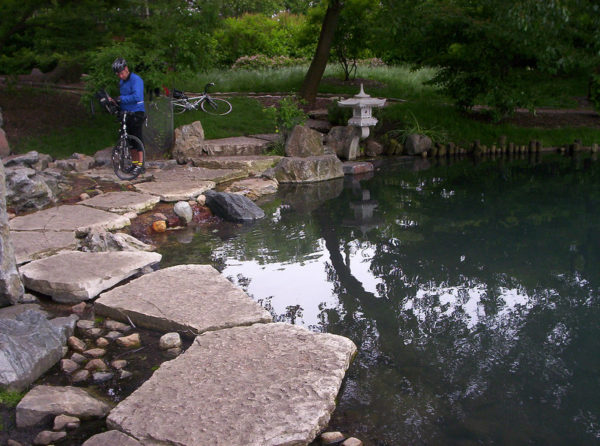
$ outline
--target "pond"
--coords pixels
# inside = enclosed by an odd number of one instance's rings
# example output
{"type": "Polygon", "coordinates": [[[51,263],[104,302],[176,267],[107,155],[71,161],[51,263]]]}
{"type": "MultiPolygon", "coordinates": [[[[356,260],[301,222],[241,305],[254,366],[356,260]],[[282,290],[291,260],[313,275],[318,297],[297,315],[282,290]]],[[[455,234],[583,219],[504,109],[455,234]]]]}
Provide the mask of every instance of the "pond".
{"type": "Polygon", "coordinates": [[[588,156],[574,158],[546,154],[543,159],[485,160],[477,163],[469,159],[429,166],[427,160],[391,160],[380,165],[371,177],[352,177],[306,186],[282,187],[276,196],[260,204],[268,216],[252,225],[223,224],[177,233],[161,249],[163,267],[184,263],[210,263],[273,313],[276,319],[306,326],[311,330],[340,334],[353,340],[360,349],[346,376],[329,428],[359,437],[366,445],[471,444],[600,444],[600,165],[588,156]]]}

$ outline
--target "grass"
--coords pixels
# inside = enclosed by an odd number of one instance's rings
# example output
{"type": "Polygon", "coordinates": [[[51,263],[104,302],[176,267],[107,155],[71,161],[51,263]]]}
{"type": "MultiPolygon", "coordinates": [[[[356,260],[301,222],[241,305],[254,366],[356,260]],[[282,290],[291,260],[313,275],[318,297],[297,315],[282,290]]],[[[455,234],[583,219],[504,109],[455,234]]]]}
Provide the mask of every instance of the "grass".
{"type": "Polygon", "coordinates": [[[26,392],[20,392],[8,390],[0,390],[0,404],[4,405],[7,407],[12,408],[16,406],[24,396],[26,392]]]}

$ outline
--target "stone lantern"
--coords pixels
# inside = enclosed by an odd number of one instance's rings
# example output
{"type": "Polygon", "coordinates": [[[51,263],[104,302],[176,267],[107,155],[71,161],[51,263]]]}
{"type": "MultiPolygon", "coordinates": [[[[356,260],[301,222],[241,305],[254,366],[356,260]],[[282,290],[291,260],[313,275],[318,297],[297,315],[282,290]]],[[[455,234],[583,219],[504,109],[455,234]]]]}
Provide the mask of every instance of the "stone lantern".
{"type": "Polygon", "coordinates": [[[372,97],[364,92],[363,84],[361,84],[359,93],[353,97],[338,102],[338,105],[342,107],[351,107],[353,110],[353,116],[348,120],[348,125],[359,127],[361,131],[361,139],[364,139],[368,137],[370,132],[369,127],[373,126],[377,123],[377,119],[372,116],[372,109],[375,107],[383,107],[386,101],[385,99],[372,98],[372,97]]]}

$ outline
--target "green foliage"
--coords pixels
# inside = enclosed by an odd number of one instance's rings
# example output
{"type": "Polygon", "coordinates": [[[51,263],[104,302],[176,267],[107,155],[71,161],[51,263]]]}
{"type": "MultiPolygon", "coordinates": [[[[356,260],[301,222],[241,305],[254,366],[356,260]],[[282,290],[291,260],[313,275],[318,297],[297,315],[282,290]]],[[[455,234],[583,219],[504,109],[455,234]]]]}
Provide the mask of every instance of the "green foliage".
{"type": "Polygon", "coordinates": [[[292,67],[308,63],[308,59],[292,58],[283,55],[270,57],[260,54],[251,56],[243,56],[237,59],[231,68],[234,69],[256,70],[271,69],[277,69],[287,67],[292,67]]]}
{"type": "Polygon", "coordinates": [[[276,126],[276,131],[280,133],[286,138],[290,131],[297,125],[303,125],[307,119],[307,115],[299,106],[300,104],[296,98],[292,97],[281,99],[277,107],[273,107],[268,110],[274,110],[276,126]]]}
{"type": "Polygon", "coordinates": [[[219,42],[218,48],[219,62],[224,65],[230,66],[243,56],[250,56],[260,54],[268,57],[279,56],[285,56],[294,58],[310,56],[310,49],[300,43],[300,33],[304,26],[305,17],[283,13],[273,17],[269,17],[262,14],[246,14],[237,18],[228,18],[224,20],[221,27],[214,35],[215,40],[219,42]]]}
{"type": "Polygon", "coordinates": [[[434,142],[444,143],[448,141],[447,133],[437,127],[431,127],[427,128],[422,126],[412,111],[408,110],[406,115],[403,115],[402,120],[402,128],[391,130],[385,134],[391,138],[397,139],[400,143],[404,144],[408,136],[412,134],[426,135],[434,142]]]}
{"type": "Polygon", "coordinates": [[[0,390],[0,404],[4,405],[10,408],[16,407],[17,405],[24,396],[26,392],[20,392],[8,390],[0,390]]]}
{"type": "Polygon", "coordinates": [[[328,117],[328,121],[334,126],[343,126],[347,125],[348,121],[352,116],[352,109],[345,107],[341,107],[338,105],[339,101],[335,100],[327,107],[328,117]]]}

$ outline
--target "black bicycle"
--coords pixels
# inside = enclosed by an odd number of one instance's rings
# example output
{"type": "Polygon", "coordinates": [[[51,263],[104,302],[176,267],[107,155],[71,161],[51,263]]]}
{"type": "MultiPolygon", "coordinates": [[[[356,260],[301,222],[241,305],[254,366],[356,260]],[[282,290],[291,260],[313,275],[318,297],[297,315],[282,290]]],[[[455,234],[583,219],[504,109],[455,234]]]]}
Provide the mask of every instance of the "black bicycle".
{"type": "Polygon", "coordinates": [[[137,137],[127,133],[127,117],[129,112],[123,110],[114,102],[109,100],[109,96],[103,89],[95,95],[106,111],[113,115],[117,116],[121,124],[119,131],[119,140],[113,149],[111,157],[114,171],[118,178],[125,180],[132,180],[145,170],[145,148],[143,142],[137,137]],[[141,163],[135,164],[132,158],[132,150],[138,151],[141,155],[141,163]]]}

